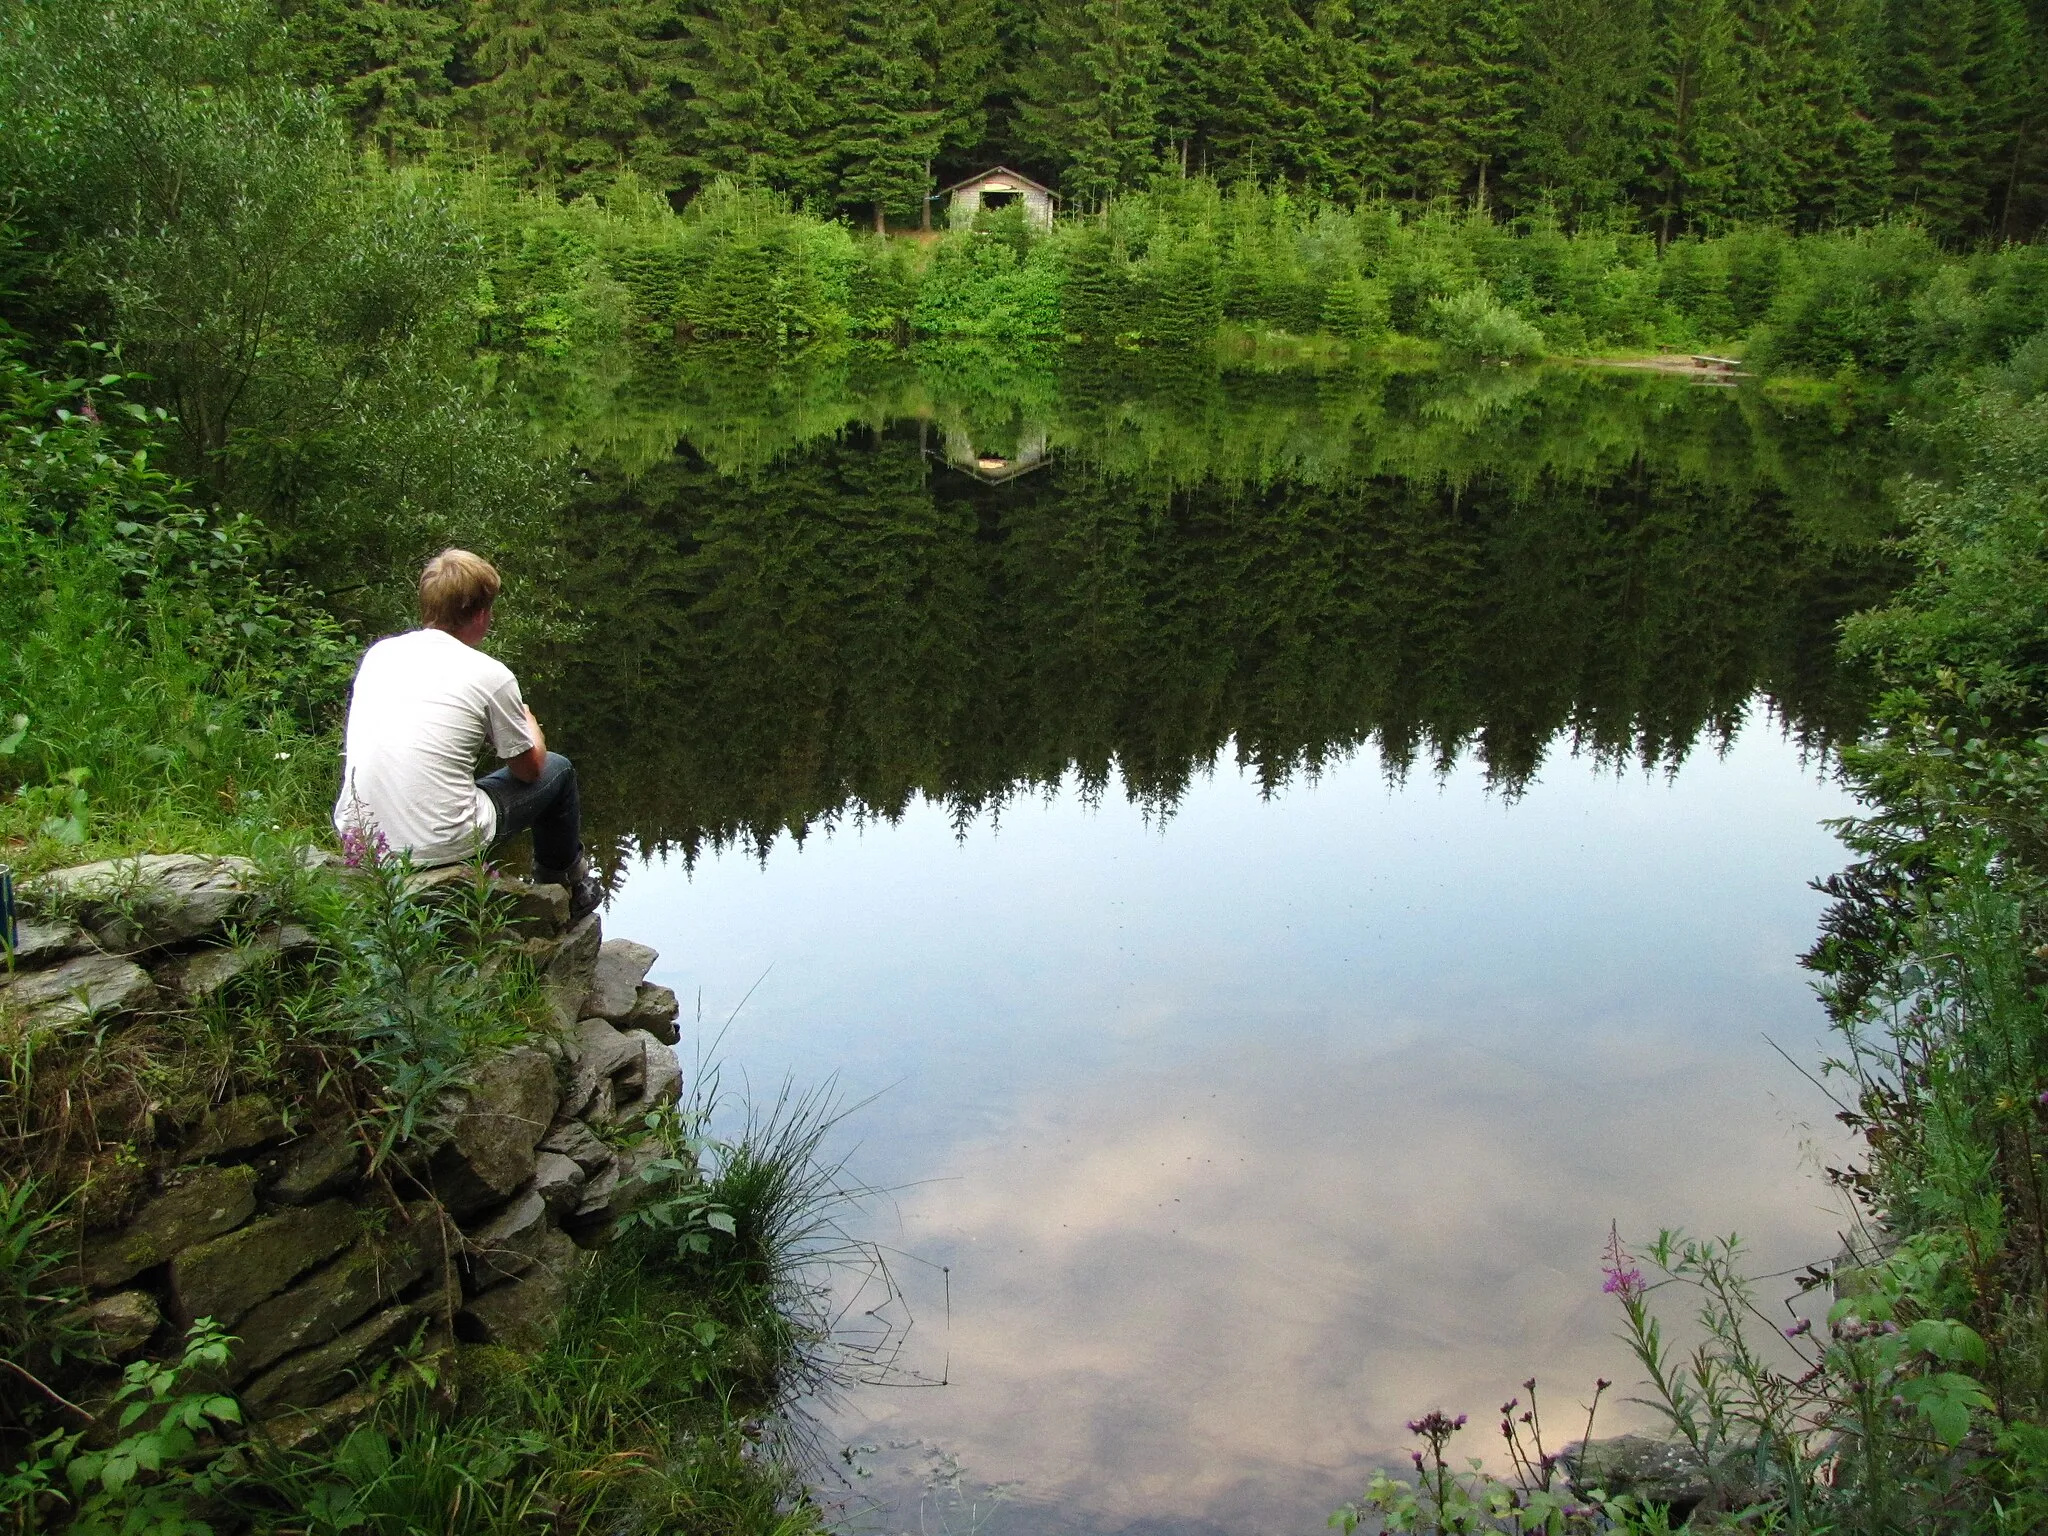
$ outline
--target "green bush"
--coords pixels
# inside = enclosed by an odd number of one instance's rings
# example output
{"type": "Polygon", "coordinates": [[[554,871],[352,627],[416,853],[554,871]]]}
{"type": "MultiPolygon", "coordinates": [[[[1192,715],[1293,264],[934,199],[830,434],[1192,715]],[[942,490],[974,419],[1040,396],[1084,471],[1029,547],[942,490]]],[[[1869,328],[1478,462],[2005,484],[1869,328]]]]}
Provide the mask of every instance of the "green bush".
{"type": "Polygon", "coordinates": [[[466,541],[538,550],[557,491],[514,418],[485,404],[471,371],[474,325],[464,310],[480,279],[480,245],[438,177],[359,162],[322,102],[285,79],[276,20],[255,0],[150,0],[87,11],[48,0],[24,0],[0,13],[0,177],[21,233],[10,278],[31,344],[49,356],[77,331],[118,341],[140,399],[170,411],[161,449],[166,467],[198,486],[201,502],[262,521],[283,561],[318,586],[368,604],[433,547],[466,541]]]}
{"type": "Polygon", "coordinates": [[[1916,296],[1933,275],[1940,256],[1932,241],[1916,227],[1896,223],[1871,230],[1814,237],[1799,244],[1793,269],[1785,276],[1762,325],[1753,338],[1747,356],[1767,371],[1804,371],[1828,376],[1844,369],[1896,375],[1912,360],[1916,296]]]}
{"type": "Polygon", "coordinates": [[[1525,361],[1540,358],[1544,352],[1543,333],[1512,309],[1498,302],[1489,287],[1483,284],[1431,302],[1427,332],[1453,353],[1483,361],[1525,361]]]}
{"type": "Polygon", "coordinates": [[[16,864],[60,858],[88,840],[120,845],[148,828],[196,834],[226,816],[253,831],[314,815],[333,764],[328,736],[354,660],[354,646],[306,595],[264,573],[262,532],[244,518],[205,515],[183,501],[183,488],[150,463],[163,415],[121,398],[122,375],[52,380],[15,360],[0,363],[0,606],[22,617],[0,659],[0,826],[29,845],[16,864]]]}

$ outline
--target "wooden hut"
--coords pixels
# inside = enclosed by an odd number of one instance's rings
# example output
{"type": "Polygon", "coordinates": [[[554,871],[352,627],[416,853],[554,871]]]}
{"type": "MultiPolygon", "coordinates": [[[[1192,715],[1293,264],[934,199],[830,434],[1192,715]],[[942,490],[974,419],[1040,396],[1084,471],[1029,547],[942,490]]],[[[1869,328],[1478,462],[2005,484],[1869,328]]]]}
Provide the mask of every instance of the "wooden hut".
{"type": "Polygon", "coordinates": [[[1028,222],[1042,230],[1051,230],[1056,197],[1050,189],[1028,177],[1002,166],[997,166],[932,194],[927,203],[944,200],[952,227],[964,227],[980,209],[995,209],[1015,203],[1022,203],[1028,222]]]}
{"type": "Polygon", "coordinates": [[[920,445],[925,455],[990,485],[1002,484],[1043,467],[1050,462],[1048,430],[1042,425],[1023,423],[1013,450],[1005,454],[978,448],[967,433],[956,427],[942,428],[942,442],[934,448],[930,422],[920,422],[920,445]]]}

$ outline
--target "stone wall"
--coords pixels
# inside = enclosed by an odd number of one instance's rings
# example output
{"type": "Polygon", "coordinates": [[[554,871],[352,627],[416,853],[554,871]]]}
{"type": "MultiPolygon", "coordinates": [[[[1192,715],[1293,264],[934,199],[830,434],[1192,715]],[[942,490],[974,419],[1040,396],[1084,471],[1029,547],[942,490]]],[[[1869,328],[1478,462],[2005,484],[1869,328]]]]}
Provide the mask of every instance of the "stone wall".
{"type": "MultiPolygon", "coordinates": [[[[77,1278],[89,1294],[74,1320],[97,1333],[110,1360],[170,1352],[190,1322],[208,1316],[237,1338],[228,1374],[248,1416],[291,1438],[323,1431],[367,1405],[363,1381],[379,1362],[420,1338],[534,1347],[546,1337],[575,1269],[638,1189],[637,1165],[656,1154],[631,1149],[622,1131],[681,1095],[674,994],[644,981],[656,952],[627,940],[604,941],[596,913],[571,926],[562,888],[499,880],[525,948],[542,978],[555,1024],[539,1046],[517,1047],[478,1064],[467,1089],[444,1100],[436,1126],[372,1175],[363,1142],[344,1125],[290,1129],[292,1107],[251,1092],[218,1103],[149,1176],[117,1227],[85,1235],[77,1278]]],[[[29,892],[44,917],[23,920],[13,966],[0,973],[0,1014],[31,1040],[203,1002],[253,965],[314,948],[313,935],[292,925],[246,926],[261,911],[251,864],[230,858],[153,855],[54,872],[29,892]]],[[[417,878],[423,896],[470,873],[449,869],[417,878]]]]}

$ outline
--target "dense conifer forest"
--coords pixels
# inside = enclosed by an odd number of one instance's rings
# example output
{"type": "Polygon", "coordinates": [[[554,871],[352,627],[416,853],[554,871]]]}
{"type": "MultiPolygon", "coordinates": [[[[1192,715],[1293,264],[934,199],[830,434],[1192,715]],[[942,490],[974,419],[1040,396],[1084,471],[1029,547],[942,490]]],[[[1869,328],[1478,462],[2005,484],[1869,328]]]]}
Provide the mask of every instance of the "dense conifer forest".
{"type": "Polygon", "coordinates": [[[1667,237],[1760,222],[1807,230],[1907,214],[1942,240],[2029,238],[2048,217],[2048,5],[2041,0],[1359,0],[705,0],[282,0],[302,80],[329,90],[365,140],[393,158],[490,150],[564,192],[602,191],[627,167],[654,186],[685,196],[722,173],[762,185],[813,207],[919,222],[927,193],[997,161],[1036,175],[1083,211],[1165,174],[1278,183],[1341,199],[1456,200],[1515,218],[1550,210],[1569,226],[1634,226],[1667,237]]]}

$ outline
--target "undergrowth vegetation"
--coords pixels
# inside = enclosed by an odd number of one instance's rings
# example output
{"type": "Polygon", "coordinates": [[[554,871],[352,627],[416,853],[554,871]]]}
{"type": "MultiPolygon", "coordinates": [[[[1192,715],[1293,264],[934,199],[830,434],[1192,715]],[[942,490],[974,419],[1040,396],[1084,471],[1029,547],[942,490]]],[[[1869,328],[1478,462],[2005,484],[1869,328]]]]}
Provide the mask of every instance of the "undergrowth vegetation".
{"type": "Polygon", "coordinates": [[[1228,330],[1382,343],[1394,336],[1439,340],[1449,351],[1494,360],[1653,350],[1744,349],[1754,365],[1775,371],[1877,378],[1998,358],[2048,320],[2048,250],[2034,244],[1955,254],[1907,222],[1797,237],[1767,227],[1677,240],[1564,228],[1537,218],[1510,227],[1471,210],[1325,201],[1274,188],[1172,179],[1114,201],[1102,215],[1034,229],[1015,205],[923,242],[869,236],[790,208],[769,193],[716,182],[678,213],[627,177],[605,197],[568,203],[513,191],[482,171],[467,178],[461,204],[487,242],[489,275],[477,292],[486,345],[511,356],[588,359],[605,348],[747,337],[789,348],[862,336],[1080,340],[1098,343],[1204,346],[1228,330]]]}

